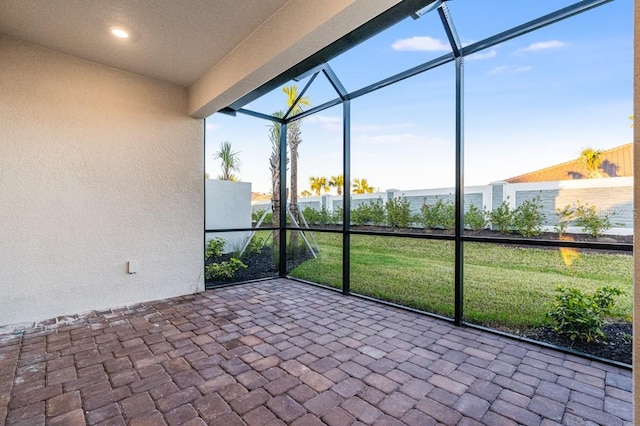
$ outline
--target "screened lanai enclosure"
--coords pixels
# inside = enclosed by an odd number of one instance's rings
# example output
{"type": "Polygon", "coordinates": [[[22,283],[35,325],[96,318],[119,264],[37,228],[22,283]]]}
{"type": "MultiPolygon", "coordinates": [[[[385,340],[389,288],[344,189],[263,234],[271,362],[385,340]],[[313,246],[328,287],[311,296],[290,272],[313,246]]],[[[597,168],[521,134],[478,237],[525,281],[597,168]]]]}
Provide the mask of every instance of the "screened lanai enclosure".
{"type": "Polygon", "coordinates": [[[207,119],[206,126],[206,288],[282,276],[440,317],[459,325],[482,328],[620,364],[630,364],[631,339],[633,202],[632,195],[632,2],[625,0],[544,1],[406,0],[207,119]],[[575,326],[586,317],[590,327],[575,326]]]}

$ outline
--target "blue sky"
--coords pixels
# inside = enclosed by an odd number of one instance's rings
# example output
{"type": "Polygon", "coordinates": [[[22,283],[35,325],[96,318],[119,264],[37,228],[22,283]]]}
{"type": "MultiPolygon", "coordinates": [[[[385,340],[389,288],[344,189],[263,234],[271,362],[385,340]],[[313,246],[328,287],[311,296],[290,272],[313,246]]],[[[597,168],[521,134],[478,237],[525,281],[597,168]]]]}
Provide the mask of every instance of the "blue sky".
{"type": "MultiPolygon", "coordinates": [[[[629,116],[632,112],[633,1],[616,0],[585,13],[478,53],[465,59],[465,184],[482,185],[576,158],[585,146],[605,149],[632,142],[629,116]]],[[[352,178],[366,178],[373,186],[382,190],[451,187],[454,183],[455,150],[454,111],[455,71],[451,63],[352,101],[352,178]]],[[[331,66],[348,90],[352,91],[448,52],[447,40],[436,12],[431,12],[417,20],[407,19],[331,61],[331,66]]],[[[206,120],[207,172],[215,178],[220,166],[212,157],[221,141],[230,141],[243,163],[240,179],[251,183],[254,192],[270,191],[268,122],[250,117],[230,117],[217,114],[206,120]]],[[[564,0],[483,0],[454,0],[447,2],[462,43],[469,44],[572,3],[564,0]]],[[[299,192],[308,188],[309,176],[340,175],[342,164],[342,107],[334,107],[303,120],[299,164],[299,192]]],[[[246,107],[269,114],[284,107],[285,95],[278,89],[246,107]]],[[[308,92],[312,104],[317,105],[336,97],[327,82],[318,77],[308,92]]],[[[296,83],[301,89],[306,81],[296,83]]]]}

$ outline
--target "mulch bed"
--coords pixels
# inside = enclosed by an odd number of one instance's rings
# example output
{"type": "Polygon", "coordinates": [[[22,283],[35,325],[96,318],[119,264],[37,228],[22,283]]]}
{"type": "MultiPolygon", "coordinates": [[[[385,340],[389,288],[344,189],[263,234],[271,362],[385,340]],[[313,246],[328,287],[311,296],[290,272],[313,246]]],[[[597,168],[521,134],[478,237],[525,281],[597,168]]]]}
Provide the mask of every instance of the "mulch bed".
{"type": "Polygon", "coordinates": [[[549,327],[544,327],[525,333],[524,337],[562,347],[567,348],[601,358],[615,361],[630,365],[632,364],[632,323],[609,323],[602,327],[602,331],[607,335],[606,340],[588,343],[583,341],[578,340],[572,341],[568,336],[556,333],[549,327]]]}
{"type": "MultiPolygon", "coordinates": [[[[260,253],[251,255],[247,257],[243,257],[242,260],[247,266],[245,269],[241,268],[236,272],[232,278],[223,280],[207,280],[205,284],[206,289],[216,288],[214,287],[231,283],[248,281],[277,276],[278,272],[276,261],[276,257],[271,246],[264,246],[260,253]]],[[[287,258],[287,271],[290,271],[303,262],[312,258],[312,254],[308,252],[303,252],[298,254],[295,258],[287,258]]],[[[233,254],[225,254],[215,260],[218,262],[229,261],[233,254]]]]}

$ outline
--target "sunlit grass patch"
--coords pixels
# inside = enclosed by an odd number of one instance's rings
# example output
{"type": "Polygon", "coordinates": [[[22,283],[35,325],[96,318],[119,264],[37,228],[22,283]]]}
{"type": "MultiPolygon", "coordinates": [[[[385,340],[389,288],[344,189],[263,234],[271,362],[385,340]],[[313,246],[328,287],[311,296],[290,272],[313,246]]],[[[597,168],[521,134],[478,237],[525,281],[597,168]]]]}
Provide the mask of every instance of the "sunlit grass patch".
{"type": "MultiPolygon", "coordinates": [[[[558,285],[577,287],[589,293],[604,285],[611,285],[621,289],[624,293],[617,301],[613,313],[614,320],[628,321],[632,308],[632,256],[580,250],[569,266],[558,249],[533,248],[466,242],[464,252],[464,316],[466,321],[498,328],[523,329],[549,324],[546,314],[558,285]]],[[[351,291],[449,317],[453,317],[454,303],[454,242],[410,238],[354,235],[351,240],[351,291]]],[[[339,234],[315,233],[321,249],[318,259],[308,260],[290,272],[291,276],[339,288],[342,281],[342,240],[339,234]]]]}

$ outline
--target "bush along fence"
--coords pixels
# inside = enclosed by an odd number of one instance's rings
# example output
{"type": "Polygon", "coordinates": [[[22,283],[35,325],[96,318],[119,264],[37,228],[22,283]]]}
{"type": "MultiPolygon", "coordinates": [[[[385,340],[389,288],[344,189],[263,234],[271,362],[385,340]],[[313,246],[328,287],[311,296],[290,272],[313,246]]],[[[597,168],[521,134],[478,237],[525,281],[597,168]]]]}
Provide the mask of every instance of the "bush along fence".
{"type": "MultiPolygon", "coordinates": [[[[633,178],[629,177],[510,184],[502,181],[483,186],[465,187],[464,208],[465,228],[471,230],[492,229],[505,232],[516,233],[529,237],[538,235],[542,232],[573,233],[586,233],[595,237],[603,234],[620,235],[633,235],[633,178]]],[[[453,229],[455,223],[454,188],[437,188],[439,189],[403,190],[391,189],[384,192],[351,195],[351,223],[356,226],[369,225],[403,228],[412,227],[436,229],[453,229]]],[[[310,225],[323,226],[342,223],[342,196],[328,194],[318,197],[299,198],[298,206],[310,225]]],[[[259,217],[261,212],[270,211],[270,201],[255,202],[252,207],[254,218],[259,217]]]]}

